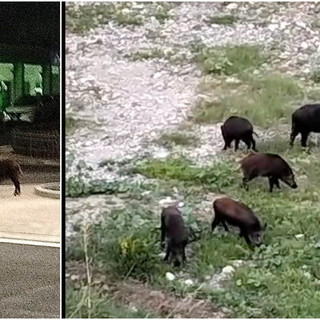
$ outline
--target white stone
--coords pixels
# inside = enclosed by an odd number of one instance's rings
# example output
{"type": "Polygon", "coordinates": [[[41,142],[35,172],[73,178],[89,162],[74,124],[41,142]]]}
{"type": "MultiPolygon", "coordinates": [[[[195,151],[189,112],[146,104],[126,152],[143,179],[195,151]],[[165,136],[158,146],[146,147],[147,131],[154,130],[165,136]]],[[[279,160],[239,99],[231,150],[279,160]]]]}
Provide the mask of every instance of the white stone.
{"type": "Polygon", "coordinates": [[[235,269],[231,266],[227,266],[222,269],[222,273],[229,274],[234,273],[235,269]]]}
{"type": "Polygon", "coordinates": [[[175,279],[175,275],[169,272],[167,272],[166,275],[165,274],[167,280],[172,281],[175,279]]]}
{"type": "Polygon", "coordinates": [[[304,237],[304,234],[299,234],[295,235],[296,240],[297,239],[300,239],[304,237]]]}
{"type": "Polygon", "coordinates": [[[227,5],[226,8],[226,9],[230,10],[234,10],[238,8],[238,4],[236,3],[231,3],[227,5]]]}
{"type": "Polygon", "coordinates": [[[273,32],[274,31],[279,27],[278,24],[269,24],[268,27],[269,30],[273,32]]]}
{"type": "Polygon", "coordinates": [[[193,280],[189,279],[187,279],[186,281],[185,279],[185,284],[189,286],[190,286],[194,284],[193,280]]]}

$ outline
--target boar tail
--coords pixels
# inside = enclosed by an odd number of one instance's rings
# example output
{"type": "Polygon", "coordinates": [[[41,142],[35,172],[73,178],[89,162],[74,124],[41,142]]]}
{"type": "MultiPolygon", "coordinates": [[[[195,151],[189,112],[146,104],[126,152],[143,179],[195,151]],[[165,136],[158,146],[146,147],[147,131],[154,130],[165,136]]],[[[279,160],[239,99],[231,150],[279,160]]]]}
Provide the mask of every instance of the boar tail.
{"type": "Polygon", "coordinates": [[[259,139],[259,135],[255,132],[253,130],[253,134],[257,136],[259,139]]]}

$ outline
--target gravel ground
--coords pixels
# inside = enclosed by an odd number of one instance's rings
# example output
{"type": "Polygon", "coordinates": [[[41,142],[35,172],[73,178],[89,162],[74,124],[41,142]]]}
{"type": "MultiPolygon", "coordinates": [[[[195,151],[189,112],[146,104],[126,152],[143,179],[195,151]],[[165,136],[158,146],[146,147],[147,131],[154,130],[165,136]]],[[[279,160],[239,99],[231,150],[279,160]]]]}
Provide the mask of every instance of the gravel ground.
{"type": "MultiPolygon", "coordinates": [[[[320,3],[189,3],[174,4],[169,12],[169,19],[161,23],[150,15],[142,26],[118,26],[114,21],[94,29],[84,36],[66,32],[67,117],[85,121],[86,125],[78,128],[73,134],[67,137],[68,156],[73,153],[77,160],[81,159],[92,167],[92,171],[86,171],[87,179],[113,180],[118,178],[117,173],[98,166],[100,162],[110,158],[116,161],[144,156],[165,157],[170,152],[153,142],[161,132],[177,128],[188,120],[188,114],[200,95],[197,89],[202,77],[200,70],[191,61],[191,44],[200,41],[209,46],[229,45],[243,43],[260,44],[273,54],[273,60],[268,67],[303,79],[309,75],[312,70],[315,57],[320,51],[320,3]],[[176,50],[179,62],[175,63],[164,58],[158,58],[139,61],[133,61],[127,56],[134,52],[147,48],[159,48],[163,50],[176,50]],[[234,25],[208,25],[207,20],[212,16],[228,14],[238,16],[239,20],[234,25]]],[[[220,123],[215,125],[199,126],[193,125],[192,130],[200,139],[199,148],[178,148],[174,151],[184,153],[199,164],[209,161],[216,157],[223,145],[220,134],[220,123]]],[[[78,173],[77,161],[70,161],[67,171],[68,177],[78,173]]],[[[134,3],[131,9],[148,8],[142,3],[134,3]]]]}

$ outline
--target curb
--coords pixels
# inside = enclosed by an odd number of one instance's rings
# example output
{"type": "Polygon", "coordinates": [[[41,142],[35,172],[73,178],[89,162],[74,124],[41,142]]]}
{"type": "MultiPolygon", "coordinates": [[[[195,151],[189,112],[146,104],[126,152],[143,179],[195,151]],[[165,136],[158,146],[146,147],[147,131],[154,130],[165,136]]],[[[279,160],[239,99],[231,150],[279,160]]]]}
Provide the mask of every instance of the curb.
{"type": "Polygon", "coordinates": [[[48,189],[49,186],[49,188],[52,186],[58,186],[56,185],[60,183],[58,182],[54,183],[49,183],[38,186],[35,187],[35,194],[39,195],[40,196],[55,199],[60,199],[60,191],[57,191],[48,189]]]}

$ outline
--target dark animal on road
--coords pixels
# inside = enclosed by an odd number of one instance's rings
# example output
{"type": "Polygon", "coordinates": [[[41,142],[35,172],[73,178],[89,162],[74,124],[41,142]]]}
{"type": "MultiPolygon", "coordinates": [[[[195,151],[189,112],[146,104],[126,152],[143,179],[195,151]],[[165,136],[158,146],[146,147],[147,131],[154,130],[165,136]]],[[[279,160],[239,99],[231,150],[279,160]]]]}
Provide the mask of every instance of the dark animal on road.
{"type": "Polygon", "coordinates": [[[256,144],[253,138],[253,134],[258,135],[253,131],[253,127],[251,123],[246,119],[241,117],[235,116],[230,116],[221,127],[222,134],[225,144],[223,150],[230,148],[233,140],[235,140],[235,151],[237,151],[239,146],[240,140],[241,140],[246,144],[248,149],[252,148],[256,152],[256,144]]]}
{"type": "Polygon", "coordinates": [[[9,179],[13,182],[15,187],[14,196],[19,195],[20,195],[21,191],[20,188],[20,179],[23,174],[20,166],[16,160],[8,159],[0,159],[0,181],[7,179],[9,179]]]}
{"type": "Polygon", "coordinates": [[[268,177],[269,181],[269,191],[272,192],[274,184],[279,190],[280,188],[279,179],[285,183],[293,189],[297,188],[293,172],[291,168],[286,161],[276,154],[266,153],[259,153],[253,154],[253,153],[248,155],[248,156],[241,160],[241,168],[243,172],[243,185],[247,191],[248,190],[248,186],[247,182],[259,176],[264,177],[268,177]]]}
{"type": "Polygon", "coordinates": [[[226,231],[229,231],[227,223],[240,229],[240,237],[244,237],[248,245],[251,246],[253,242],[253,244],[259,247],[262,243],[263,233],[266,227],[266,224],[263,226],[261,221],[249,207],[242,203],[234,200],[230,198],[220,198],[215,200],[213,204],[215,215],[214,219],[212,223],[212,232],[218,224],[221,223],[226,231]]]}
{"type": "Polygon", "coordinates": [[[308,104],[301,107],[295,111],[292,115],[292,128],[290,138],[290,146],[292,147],[296,137],[300,132],[301,136],[301,146],[306,147],[307,138],[311,132],[315,132],[320,133],[320,104],[308,104]]]}
{"type": "Polygon", "coordinates": [[[185,248],[188,242],[188,231],[184,223],[183,218],[180,211],[174,206],[170,206],[163,209],[161,215],[161,246],[164,247],[165,236],[167,239],[167,244],[166,255],[163,261],[167,261],[170,257],[173,262],[174,262],[174,266],[180,266],[181,262],[180,257],[184,263],[186,260],[185,248]]]}

